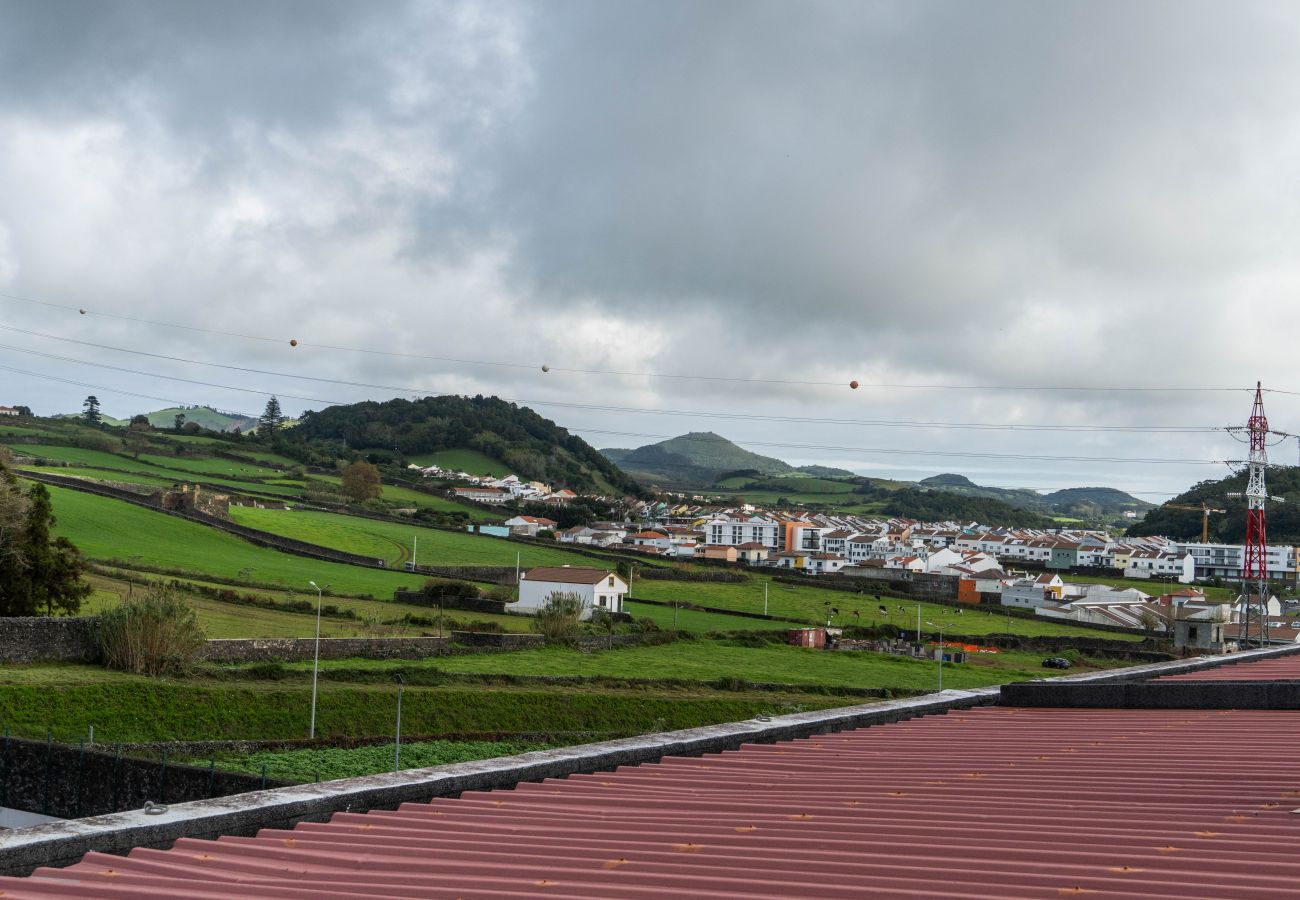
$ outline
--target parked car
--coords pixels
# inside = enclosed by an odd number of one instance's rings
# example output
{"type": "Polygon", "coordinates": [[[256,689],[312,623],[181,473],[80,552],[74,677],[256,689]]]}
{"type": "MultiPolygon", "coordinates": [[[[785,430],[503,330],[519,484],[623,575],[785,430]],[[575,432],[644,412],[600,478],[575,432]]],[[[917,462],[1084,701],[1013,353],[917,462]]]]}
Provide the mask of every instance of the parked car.
{"type": "Polygon", "coordinates": [[[1063,657],[1050,657],[1043,660],[1042,667],[1057,669],[1067,669],[1071,668],[1071,661],[1063,657]]]}

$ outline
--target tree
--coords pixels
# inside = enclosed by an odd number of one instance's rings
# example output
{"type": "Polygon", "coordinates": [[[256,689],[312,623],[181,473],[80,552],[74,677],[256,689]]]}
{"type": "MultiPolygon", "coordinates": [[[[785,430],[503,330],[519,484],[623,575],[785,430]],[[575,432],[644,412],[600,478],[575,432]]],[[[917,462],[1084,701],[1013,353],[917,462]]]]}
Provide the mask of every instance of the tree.
{"type": "Polygon", "coordinates": [[[359,503],[378,498],[382,492],[382,486],[379,471],[374,465],[364,461],[356,461],[347,466],[342,473],[342,486],[341,491],[346,500],[352,503],[359,503]]]}
{"type": "Polygon", "coordinates": [[[22,492],[15,476],[0,464],[0,576],[5,564],[16,565],[21,564],[23,543],[21,537],[25,529],[29,505],[28,499],[22,492]]]}
{"type": "Polygon", "coordinates": [[[153,429],[145,416],[134,416],[129,425],[125,441],[128,450],[132,453],[133,457],[138,459],[140,453],[147,449],[149,441],[148,434],[153,429]]]}
{"type": "Polygon", "coordinates": [[[19,405],[15,407],[20,416],[28,417],[32,417],[33,415],[31,408],[24,405],[19,405]]]}
{"type": "Polygon", "coordinates": [[[101,424],[100,403],[95,395],[90,395],[83,401],[83,418],[88,425],[97,426],[101,424]]]}
{"type": "MultiPolygon", "coordinates": [[[[55,520],[48,492],[43,484],[35,483],[27,493],[21,530],[5,535],[6,553],[0,555],[0,615],[10,616],[73,614],[79,611],[82,599],[91,593],[91,586],[81,579],[86,563],[75,547],[65,538],[52,539],[50,531],[55,520]]],[[[12,493],[17,484],[11,473],[4,469],[0,477],[5,486],[3,503],[7,511],[4,515],[12,522],[16,505],[12,493]]]]}
{"type": "Polygon", "coordinates": [[[268,401],[263,413],[259,419],[258,430],[258,437],[270,441],[282,426],[283,422],[283,416],[277,397],[273,395],[268,401]]]}
{"type": "Polygon", "coordinates": [[[186,422],[186,417],[184,413],[178,413],[174,416],[173,425],[173,430],[179,434],[186,422]]]}

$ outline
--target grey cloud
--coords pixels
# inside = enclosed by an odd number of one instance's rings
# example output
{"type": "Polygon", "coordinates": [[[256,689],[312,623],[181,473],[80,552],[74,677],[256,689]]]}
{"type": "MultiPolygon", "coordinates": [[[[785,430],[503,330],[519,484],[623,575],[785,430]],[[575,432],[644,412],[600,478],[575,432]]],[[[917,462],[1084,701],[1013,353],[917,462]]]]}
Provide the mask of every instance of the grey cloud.
{"type": "MultiPolygon", "coordinates": [[[[445,356],[612,369],[841,381],[1072,384],[1287,384],[1291,330],[1247,326],[1234,303],[1284,323],[1300,281],[1294,266],[1299,18],[1288,4],[1110,2],[684,3],[27,3],[10,0],[0,17],[0,289],[228,330],[445,356]]],[[[615,405],[941,420],[1223,423],[1241,418],[1236,395],[1050,394],[878,391],[586,376],[543,378],[535,371],[282,348],[106,324],[99,331],[120,345],[166,345],[199,358],[337,378],[615,405]]],[[[1160,437],[1085,439],[724,424],[735,437],[846,446],[971,446],[1002,450],[1196,456],[1217,448],[1160,437]]],[[[698,421],[555,410],[604,446],[596,430],[679,433],[698,421]]],[[[248,376],[240,384],[347,401],[368,392],[248,376]]],[[[5,319],[51,330],[48,315],[4,306],[5,319]]],[[[1125,477],[1177,485],[1191,477],[1128,467],[1125,477]]],[[[200,389],[123,379],[141,392],[199,394],[200,389]]],[[[1036,463],[1024,478],[1058,485],[1069,478],[1036,463]]],[[[255,408],[255,398],[214,392],[223,404],[255,408]]],[[[929,463],[863,457],[863,468],[929,463]]],[[[77,389],[48,388],[63,409],[77,389]]],[[[1296,405],[1274,397],[1280,422],[1296,405]]]]}

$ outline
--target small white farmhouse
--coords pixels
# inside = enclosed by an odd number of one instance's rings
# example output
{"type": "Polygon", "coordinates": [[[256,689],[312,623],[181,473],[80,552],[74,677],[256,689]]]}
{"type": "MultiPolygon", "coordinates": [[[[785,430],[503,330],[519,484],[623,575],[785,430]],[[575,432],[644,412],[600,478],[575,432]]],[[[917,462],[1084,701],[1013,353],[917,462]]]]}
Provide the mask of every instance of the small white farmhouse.
{"type": "Polygon", "coordinates": [[[575,593],[583,602],[582,620],[589,619],[593,609],[603,608],[615,613],[623,612],[623,600],[628,591],[627,584],[615,573],[607,569],[565,566],[561,567],[538,567],[529,570],[522,575],[519,586],[519,601],[511,607],[513,611],[533,615],[545,605],[549,596],[554,593],[575,593]]]}

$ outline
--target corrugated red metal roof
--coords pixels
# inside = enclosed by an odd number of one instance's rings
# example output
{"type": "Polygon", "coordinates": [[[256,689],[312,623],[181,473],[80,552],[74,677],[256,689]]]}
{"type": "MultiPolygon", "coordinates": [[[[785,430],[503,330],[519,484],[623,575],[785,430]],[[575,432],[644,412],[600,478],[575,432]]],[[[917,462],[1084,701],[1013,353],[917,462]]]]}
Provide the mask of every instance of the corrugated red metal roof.
{"type": "Polygon", "coordinates": [[[337,814],[331,821],[213,841],[184,839],[167,851],[137,849],[126,858],[91,853],[74,867],[0,880],[3,897],[511,897],[912,897],[1017,898],[1095,894],[1100,897],[1294,897],[1300,880],[1300,822],[1289,811],[1300,804],[1300,711],[1063,710],[987,707],[698,758],[670,758],[651,764],[361,814],[337,814]]]}
{"type": "Polygon", "coordinates": [[[1177,680],[1231,681],[1236,680],[1300,680],[1300,654],[1289,654],[1275,657],[1229,664],[1183,674],[1164,676],[1156,680],[1166,681],[1177,680]]]}

